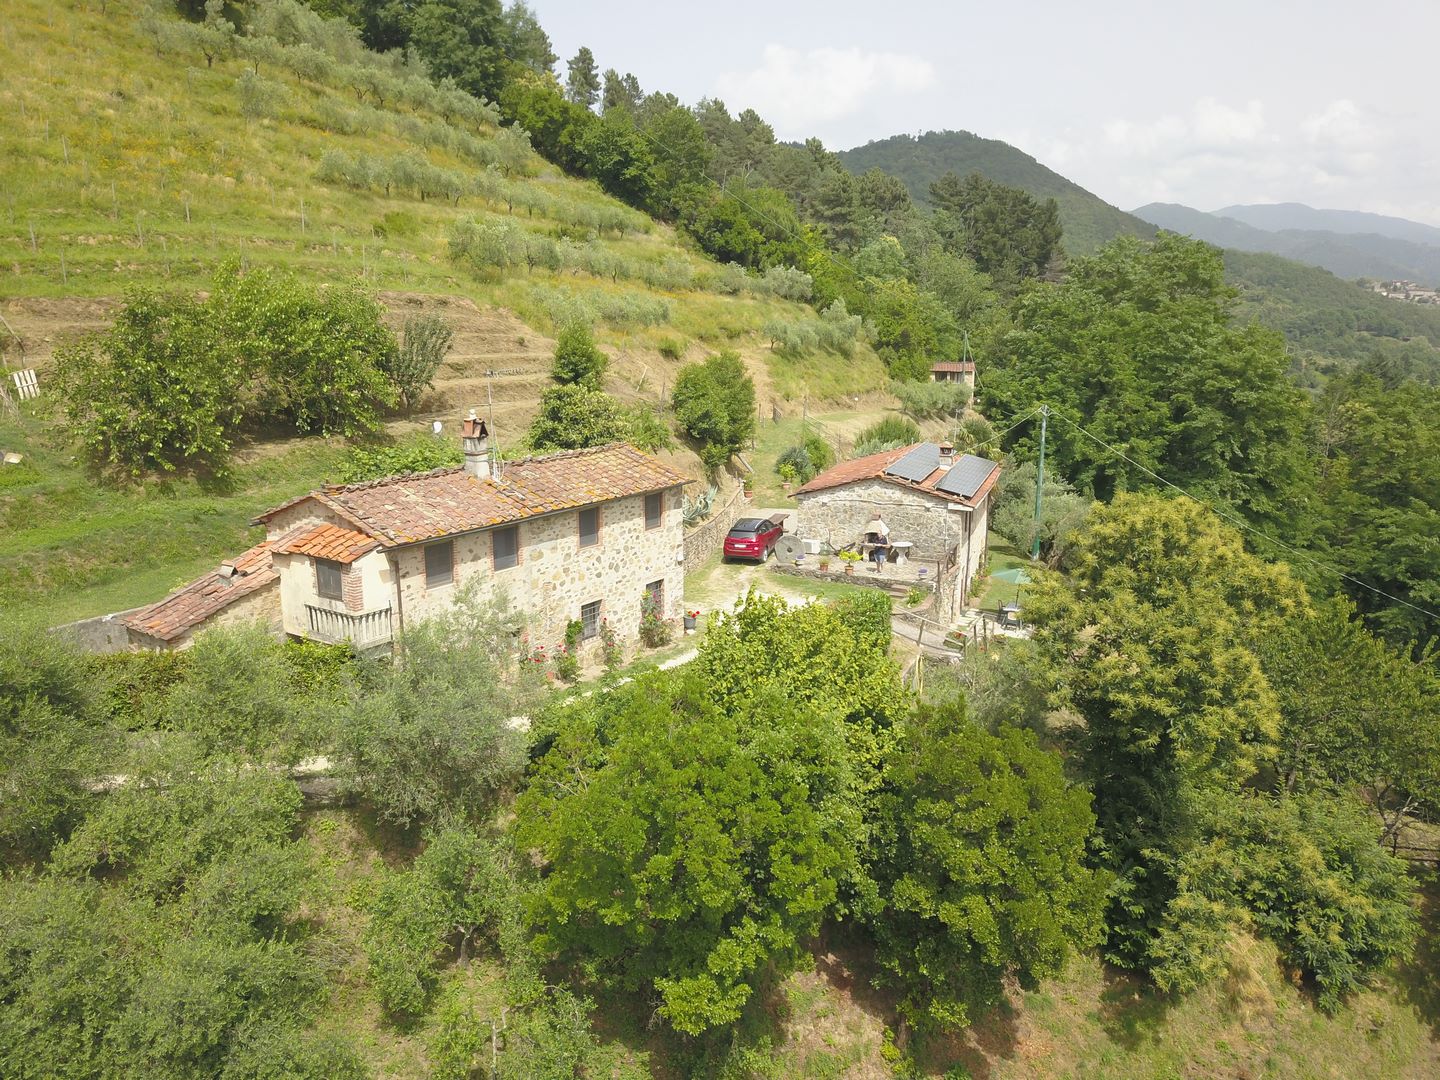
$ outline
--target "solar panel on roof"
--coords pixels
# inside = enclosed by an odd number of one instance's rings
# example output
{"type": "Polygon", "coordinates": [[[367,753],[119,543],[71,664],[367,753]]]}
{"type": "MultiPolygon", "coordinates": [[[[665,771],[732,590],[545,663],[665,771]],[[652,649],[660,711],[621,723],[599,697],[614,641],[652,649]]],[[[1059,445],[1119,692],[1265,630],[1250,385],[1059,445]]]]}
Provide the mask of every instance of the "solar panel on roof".
{"type": "Polygon", "coordinates": [[[935,485],[936,489],[965,498],[972,497],[996,466],[994,462],[976,455],[966,454],[959,457],[949,470],[935,485]]]}
{"type": "Polygon", "coordinates": [[[938,467],[940,458],[939,447],[932,443],[922,443],[884,469],[885,475],[916,483],[921,482],[938,467]]]}

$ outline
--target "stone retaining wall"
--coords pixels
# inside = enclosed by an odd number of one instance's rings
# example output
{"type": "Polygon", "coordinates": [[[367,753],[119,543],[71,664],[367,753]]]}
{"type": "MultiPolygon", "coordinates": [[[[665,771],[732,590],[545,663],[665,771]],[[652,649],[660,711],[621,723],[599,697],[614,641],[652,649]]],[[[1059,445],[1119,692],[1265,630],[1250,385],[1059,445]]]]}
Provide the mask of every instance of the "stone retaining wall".
{"type": "Polygon", "coordinates": [[[743,496],[743,489],[737,487],[729,499],[706,520],[694,528],[686,531],[683,538],[684,564],[687,572],[693,571],[707,560],[721,551],[725,535],[736,521],[745,514],[750,504],[743,496]]]}

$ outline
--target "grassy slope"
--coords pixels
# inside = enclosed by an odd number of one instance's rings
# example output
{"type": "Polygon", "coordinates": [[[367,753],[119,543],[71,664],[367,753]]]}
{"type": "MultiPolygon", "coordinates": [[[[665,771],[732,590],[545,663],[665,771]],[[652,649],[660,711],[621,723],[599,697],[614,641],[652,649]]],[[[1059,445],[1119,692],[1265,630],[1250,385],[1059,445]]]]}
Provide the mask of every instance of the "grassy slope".
{"type": "MultiPolygon", "coordinates": [[[[795,361],[773,356],[759,330],[769,319],[813,316],[799,304],[763,297],[649,288],[638,280],[611,281],[576,272],[523,271],[483,282],[456,268],[447,257],[446,235],[453,221],[476,216],[553,234],[566,230],[567,208],[619,206],[591,185],[564,176],[531,153],[512,180],[546,191],[555,205],[555,219],[469,197],[458,204],[327,186],[313,178],[325,150],[389,157],[409,151],[450,170],[473,170],[476,165],[451,152],[420,147],[399,133],[411,113],[374,107],[358,133],[340,134],[332,117],[363,108],[349,89],[305,82],[270,64],[260,74],[286,87],[278,115],[257,121],[243,117],[236,83],[244,64],[173,52],[159,54],[139,26],[140,0],[58,5],[45,0],[11,0],[0,14],[0,242],[0,309],[27,339],[26,361],[44,370],[51,347],[104,319],[90,298],[116,297],[128,286],[203,289],[217,261],[227,257],[287,267],[318,281],[360,278],[377,291],[458,297],[511,309],[540,336],[554,329],[548,297],[561,290],[587,296],[622,293],[666,301],[671,315],[662,325],[599,324],[596,335],[617,357],[612,388],[628,400],[659,398],[680,365],[656,349],[666,339],[689,346],[685,360],[722,346],[739,348],[761,384],[762,398],[866,394],[883,385],[882,365],[864,345],[850,361],[824,353],[795,361]]],[[[332,476],[343,447],[308,441],[253,447],[231,490],[215,494],[188,480],[117,491],[99,488],[78,464],[62,434],[28,408],[19,420],[0,417],[0,449],[24,452],[30,464],[0,478],[0,604],[23,604],[55,622],[148,602],[246,545],[248,516],[332,476]]],[[[511,377],[523,399],[511,411],[512,431],[521,431],[546,380],[533,346],[518,360],[495,350],[441,372],[457,386],[433,407],[453,411],[451,398],[484,401],[483,371],[525,361],[536,371],[511,377]]],[[[714,267],[669,228],[626,209],[633,230],[600,238],[607,248],[638,263],[684,262],[703,273],[714,267]]],[[[18,362],[13,342],[0,330],[0,361],[18,362]]]]}
{"type": "Polygon", "coordinates": [[[1154,236],[1154,227],[1114,207],[1011,145],[962,131],[929,132],[918,138],[903,134],[840,152],[843,163],[857,174],[875,166],[902,179],[916,202],[929,205],[929,185],[949,170],[964,175],[976,170],[995,181],[1021,188],[1039,197],[1055,197],[1060,209],[1066,250],[1073,254],[1089,254],[1116,235],[1154,236]]]}

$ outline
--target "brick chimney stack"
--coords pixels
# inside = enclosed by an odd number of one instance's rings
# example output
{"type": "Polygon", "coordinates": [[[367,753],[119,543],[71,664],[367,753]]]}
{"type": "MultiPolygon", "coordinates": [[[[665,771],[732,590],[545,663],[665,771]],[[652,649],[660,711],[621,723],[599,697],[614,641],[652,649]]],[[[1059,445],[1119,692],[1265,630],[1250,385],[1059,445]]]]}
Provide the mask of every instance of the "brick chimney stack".
{"type": "Polygon", "coordinates": [[[490,479],[492,474],[491,450],[489,444],[489,433],[484,421],[478,418],[474,410],[471,410],[468,417],[461,422],[461,439],[465,471],[480,480],[490,479]]]}

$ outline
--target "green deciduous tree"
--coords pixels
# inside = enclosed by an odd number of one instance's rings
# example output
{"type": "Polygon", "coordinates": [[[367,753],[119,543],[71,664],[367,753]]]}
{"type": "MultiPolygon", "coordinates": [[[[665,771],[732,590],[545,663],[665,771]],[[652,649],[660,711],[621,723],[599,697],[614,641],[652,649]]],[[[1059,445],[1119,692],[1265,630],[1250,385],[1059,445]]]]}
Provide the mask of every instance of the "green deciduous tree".
{"type": "MultiPolygon", "coordinates": [[[[986,413],[1001,419],[1021,416],[1042,402],[1126,454],[1139,468],[1083,435],[1064,420],[1050,422],[1047,455],[1082,491],[1106,500],[1117,491],[1156,485],[1140,466],[1190,490],[1239,510],[1254,522],[1280,527],[1300,518],[1311,480],[1302,442],[1307,409],[1302,394],[1288,379],[1284,344],[1277,333],[1232,324],[1235,295],[1224,282],[1220,254],[1202,243],[1166,234],[1149,247],[1131,238],[1116,239],[1093,258],[1077,260],[1064,285],[1025,292],[1013,307],[1014,326],[990,349],[982,391],[986,413]]],[[[1027,425],[1019,442],[1033,458],[1039,430],[1027,425]]]]}
{"type": "Polygon", "coordinates": [[[1368,625],[1397,647],[1414,646],[1417,653],[1440,635],[1440,619],[1371,591],[1377,589],[1429,611],[1440,611],[1440,553],[1429,539],[1440,532],[1440,389],[1410,380],[1389,386],[1378,376],[1363,371],[1332,381],[1316,405],[1314,446],[1320,478],[1318,503],[1325,508],[1314,517],[1325,560],[1344,570],[1363,584],[1343,583],[1368,625]]]}
{"type": "Polygon", "coordinates": [[[453,327],[439,315],[421,314],[406,318],[399,348],[382,359],[382,370],[389,380],[402,406],[409,411],[415,407],[424,391],[432,387],[434,378],[449,351],[453,338],[453,327]]]}
{"type": "Polygon", "coordinates": [[[199,635],[187,655],[183,674],[157,707],[160,726],[192,735],[207,756],[233,756],[257,761],[271,757],[296,759],[314,744],[317,703],[307,699],[294,684],[283,646],[266,627],[258,625],[214,628],[199,635]]]}
{"type": "Polygon", "coordinates": [[[503,920],[518,918],[515,890],[498,848],[465,826],[445,827],[427,839],[426,847],[409,869],[385,873],[371,905],[372,918],[364,934],[370,980],[383,1006],[392,1013],[417,1016],[425,1011],[436,986],[441,959],[456,956],[463,967],[484,939],[496,943],[503,920]]]}
{"type": "Polygon", "coordinates": [[[55,387],[67,420],[94,463],[136,475],[151,470],[223,468],[232,440],[232,433],[244,415],[237,374],[225,364],[211,332],[194,301],[139,290],[130,292],[110,329],[55,351],[55,387]]]}
{"type": "Polygon", "coordinates": [[[225,363],[246,374],[247,417],[254,421],[281,420],[303,433],[356,435],[379,425],[378,405],[393,401],[393,392],[384,375],[397,346],[392,332],[382,322],[383,309],[373,298],[351,284],[325,288],[302,282],[292,274],[261,267],[243,271],[232,261],[219,269],[203,315],[225,363]]]}
{"type": "Polygon", "coordinates": [[[959,354],[960,334],[953,317],[937,298],[904,279],[890,279],[871,283],[871,296],[864,310],[873,327],[875,348],[885,362],[892,377],[899,380],[924,380],[929,379],[931,366],[936,360],[951,358],[959,354]]]}
{"type": "Polygon", "coordinates": [[[563,711],[550,747],[518,802],[518,842],[544,860],[544,875],[530,911],[542,950],[579,965],[601,980],[656,994],[661,1015],[673,1028],[693,1035],[736,1020],[764,972],[787,968],[802,938],[816,930],[855,863],[856,810],[849,800],[849,765],[839,724],[795,703],[764,695],[736,708],[718,708],[698,671],[651,676],[563,711]]]}
{"type": "Polygon", "coordinates": [[[1034,462],[1023,462],[1006,469],[1001,475],[999,491],[992,512],[991,527],[1014,544],[1017,549],[1028,554],[1032,550],[1035,539],[1039,537],[1041,558],[1052,566],[1062,561],[1071,535],[1085,520],[1094,501],[1076,492],[1071,484],[1053,470],[1047,468],[1039,521],[1035,515],[1036,466],[1034,462]]]}
{"type": "Polygon", "coordinates": [[[1154,938],[1176,896],[1175,863],[1197,839],[1197,812],[1213,798],[1236,792],[1273,759],[1279,728],[1278,708],[1251,643],[1305,605],[1305,593],[1284,568],[1267,564],[1245,551],[1238,533],[1220,523],[1208,510],[1186,500],[1129,494],[1093,511],[1075,536],[1067,561],[1070,577],[1047,576],[1031,587],[1027,612],[1037,628],[1035,640],[1057,686],[1063,686],[1062,702],[1083,717],[1083,764],[1095,794],[1106,865],[1120,874],[1109,915],[1109,957],[1124,965],[1152,967],[1154,938]]]}
{"type": "Polygon", "coordinates": [[[737,353],[726,351],[710,356],[702,362],[681,367],[672,397],[677,422],[682,430],[700,444],[700,457],[709,470],[717,469],[744,445],[754,431],[756,402],[754,385],[737,353]]]}
{"type": "Polygon", "coordinates": [[[1342,598],[1293,616],[1259,642],[1259,654],[1279,704],[1281,721],[1278,764],[1278,786],[1285,791],[1326,790],[1365,790],[1384,824],[1383,841],[1392,840],[1407,816],[1420,809],[1433,810],[1440,801],[1440,681],[1431,665],[1398,654],[1364,628],[1342,598]]]}
{"type": "Polygon", "coordinates": [[[1315,982],[1321,1007],[1333,1012],[1346,996],[1360,989],[1394,957],[1407,955],[1415,939],[1414,889],[1405,864],[1380,848],[1375,822],[1355,799],[1313,793],[1289,796],[1231,795],[1208,802],[1202,820],[1208,838],[1179,859],[1177,911],[1200,916],[1169,920],[1151,950],[1160,961],[1153,970],[1161,987],[1185,989],[1218,970],[1224,953],[1218,948],[1230,925],[1247,925],[1276,941],[1285,956],[1315,982]]]}
{"type": "Polygon", "coordinates": [[[609,358],[597,348],[590,328],[582,324],[572,324],[561,328],[558,335],[551,375],[558,383],[579,385],[594,390],[601,389],[609,358]]]}
{"type": "Polygon", "coordinates": [[[549,388],[542,393],[539,409],[528,432],[527,441],[532,449],[542,452],[585,448],[604,445],[627,438],[631,428],[631,418],[617,400],[604,392],[578,383],[570,383],[549,388]]]}
{"type": "Polygon", "coordinates": [[[1007,974],[1029,981],[1058,975],[1071,953],[1101,940],[1108,875],[1084,866],[1093,820],[1090,792],[1067,783],[1059,755],[1040,748],[1030,733],[1006,727],[991,735],[967,720],[962,699],[942,709],[923,707],[901,727],[886,772],[872,859],[885,907],[872,919],[886,976],[901,988],[901,1012],[922,1025],[963,1028],[978,1010],[999,1002],[1007,974]]]}
{"type": "Polygon", "coordinates": [[[296,936],[293,918],[307,877],[306,849],[295,837],[301,796],[288,779],[259,772],[199,766],[190,760],[147,757],[127,765],[131,780],[97,800],[94,810],[54,852],[44,877],[8,877],[0,882],[0,916],[5,924],[6,959],[0,966],[0,1058],[15,1075],[58,1075],[98,1079],[118,1075],[161,1075],[186,1079],[221,1076],[355,1077],[364,1073],[353,1050],[302,1031],[322,1002],[325,977],[296,936]]]}
{"type": "Polygon", "coordinates": [[[114,737],[101,705],[105,685],[71,641],[40,626],[9,615],[0,618],[0,793],[0,853],[13,858],[41,859],[80,819],[93,797],[90,786],[114,737]]]}

